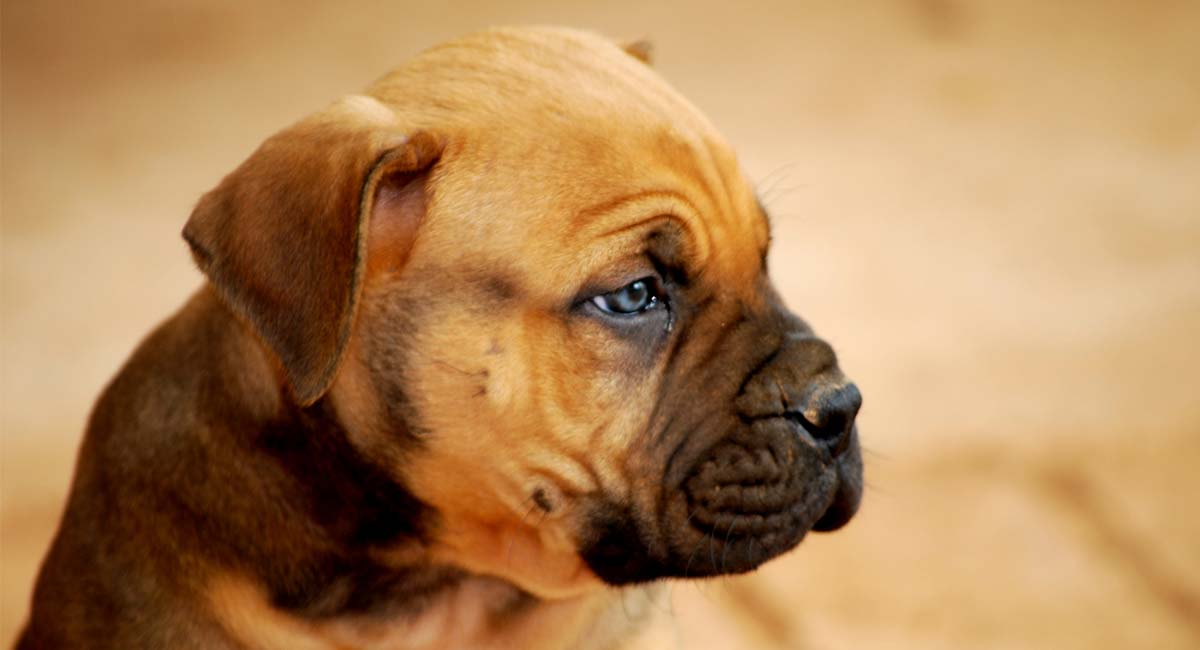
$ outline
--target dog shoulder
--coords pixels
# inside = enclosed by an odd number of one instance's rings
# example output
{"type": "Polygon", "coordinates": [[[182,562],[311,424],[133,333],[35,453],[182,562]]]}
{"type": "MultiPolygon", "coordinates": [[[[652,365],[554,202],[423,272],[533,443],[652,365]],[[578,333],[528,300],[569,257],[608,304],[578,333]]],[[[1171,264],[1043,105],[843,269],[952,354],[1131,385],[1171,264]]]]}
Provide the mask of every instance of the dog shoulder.
{"type": "MultiPolygon", "coordinates": [[[[207,638],[202,621],[172,621],[188,608],[175,606],[187,602],[196,555],[186,547],[186,537],[198,535],[192,502],[200,483],[213,483],[202,468],[222,446],[208,440],[231,421],[246,423],[263,419],[277,407],[280,386],[272,378],[270,362],[254,340],[207,289],[202,289],[178,312],[145,338],[98,399],[85,433],[66,509],[35,588],[33,616],[17,647],[24,649],[60,647],[148,647],[143,635],[175,634],[184,629],[197,639],[207,638]],[[140,637],[123,646],[124,630],[140,637]]],[[[153,647],[193,647],[189,644],[154,642],[153,647]]],[[[215,636],[202,647],[221,647],[215,636]]]]}

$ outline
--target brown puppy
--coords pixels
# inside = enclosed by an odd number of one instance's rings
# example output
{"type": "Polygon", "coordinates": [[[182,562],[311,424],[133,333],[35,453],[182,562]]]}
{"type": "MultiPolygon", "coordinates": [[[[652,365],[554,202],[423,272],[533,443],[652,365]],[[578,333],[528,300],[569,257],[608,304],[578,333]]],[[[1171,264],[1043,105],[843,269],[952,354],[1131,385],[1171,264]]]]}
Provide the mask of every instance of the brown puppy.
{"type": "Polygon", "coordinates": [[[432,49],[370,87],[273,136],[199,203],[183,232],[210,284],[144,342],[99,400],[82,447],[69,504],[36,588],[32,617],[19,648],[616,648],[635,619],[617,586],[748,571],[795,546],[809,529],[834,529],[851,518],[861,494],[861,464],[853,421],[861,399],[826,344],[782,305],[766,274],[768,221],[729,149],[708,122],[643,64],[599,37],[564,29],[491,30],[432,49]]]}

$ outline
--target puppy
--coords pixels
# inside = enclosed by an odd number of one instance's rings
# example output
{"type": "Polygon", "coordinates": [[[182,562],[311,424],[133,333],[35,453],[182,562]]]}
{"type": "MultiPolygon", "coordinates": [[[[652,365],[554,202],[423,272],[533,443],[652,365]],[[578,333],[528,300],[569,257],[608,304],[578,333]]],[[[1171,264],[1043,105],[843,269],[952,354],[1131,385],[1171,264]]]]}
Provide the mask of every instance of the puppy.
{"type": "Polygon", "coordinates": [[[855,513],[861,494],[861,462],[854,421],[861,399],[825,342],[782,304],[767,275],[768,220],[729,148],[706,119],[631,54],[587,32],[540,28],[491,30],[433,48],[374,84],[274,135],[200,201],[182,232],[207,282],[182,309],[147,338],[101,396],[88,425],[66,511],[40,575],[20,648],[619,648],[640,618],[622,592],[664,578],[693,578],[747,572],[794,547],[808,531],[837,529],[855,513]]]}

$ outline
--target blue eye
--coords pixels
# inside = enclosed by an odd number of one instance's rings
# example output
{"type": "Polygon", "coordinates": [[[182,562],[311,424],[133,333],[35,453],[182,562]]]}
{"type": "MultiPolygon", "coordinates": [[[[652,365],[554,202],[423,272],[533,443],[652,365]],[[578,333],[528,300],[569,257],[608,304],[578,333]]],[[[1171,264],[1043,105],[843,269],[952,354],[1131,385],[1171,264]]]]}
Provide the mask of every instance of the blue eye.
{"type": "Polygon", "coordinates": [[[596,296],[591,299],[592,303],[605,312],[614,314],[627,315],[635,314],[647,311],[661,304],[662,298],[661,288],[656,278],[646,277],[635,281],[614,291],[596,296]]]}

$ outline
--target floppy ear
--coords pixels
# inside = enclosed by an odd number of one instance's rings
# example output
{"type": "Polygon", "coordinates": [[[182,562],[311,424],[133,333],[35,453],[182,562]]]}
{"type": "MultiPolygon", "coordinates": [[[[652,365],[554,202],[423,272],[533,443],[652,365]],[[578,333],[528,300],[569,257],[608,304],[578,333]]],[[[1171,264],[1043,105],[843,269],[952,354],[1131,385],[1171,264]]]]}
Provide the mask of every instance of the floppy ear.
{"type": "MultiPolygon", "coordinates": [[[[427,132],[405,133],[395,122],[394,113],[370,97],[352,96],[272,136],[213,190],[202,197],[182,232],[198,265],[227,305],[256,331],[279,358],[296,399],[302,406],[312,404],[329,388],[350,333],[366,267],[367,238],[372,217],[385,218],[387,200],[375,201],[382,191],[392,196],[395,184],[408,182],[435,163],[443,148],[440,139],[427,132]]],[[[414,226],[388,230],[416,235],[414,226]]]]}

